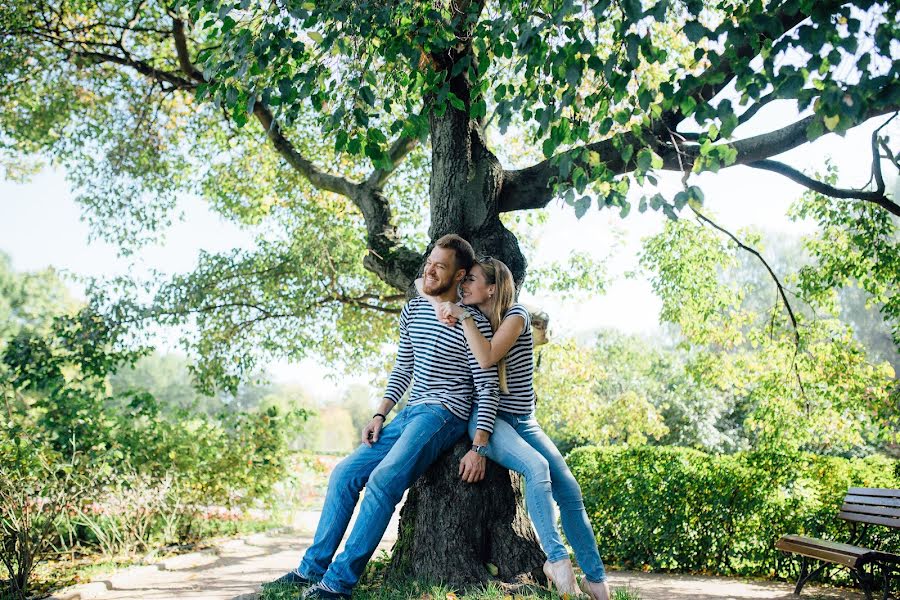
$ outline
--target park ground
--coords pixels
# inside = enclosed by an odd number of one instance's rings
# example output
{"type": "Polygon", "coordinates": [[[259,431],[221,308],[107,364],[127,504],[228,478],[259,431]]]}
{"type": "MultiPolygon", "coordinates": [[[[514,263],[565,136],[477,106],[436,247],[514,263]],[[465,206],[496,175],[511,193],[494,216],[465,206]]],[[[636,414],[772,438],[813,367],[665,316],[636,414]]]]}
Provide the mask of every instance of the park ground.
{"type": "MultiPolygon", "coordinates": [[[[138,566],[95,576],[91,582],[58,591],[48,600],[129,600],[137,598],[148,600],[188,599],[193,600],[286,600],[296,596],[286,593],[260,595],[260,584],[276,578],[295,565],[303,551],[310,543],[318,515],[314,510],[296,513],[292,527],[218,542],[209,549],[168,559],[152,565],[138,566]]],[[[630,571],[611,571],[610,578],[612,589],[627,591],[617,597],[632,600],[786,600],[795,598],[790,583],[715,577],[646,573],[630,571]]],[[[411,598],[426,600],[551,600],[557,597],[540,588],[529,588],[518,590],[489,589],[480,593],[458,594],[443,588],[411,586],[400,590],[374,585],[358,592],[355,596],[373,600],[396,600],[411,598]]],[[[804,600],[861,600],[863,596],[852,589],[809,587],[803,591],[804,600]]],[[[375,561],[392,547],[396,531],[396,517],[382,542],[375,561]]]]}

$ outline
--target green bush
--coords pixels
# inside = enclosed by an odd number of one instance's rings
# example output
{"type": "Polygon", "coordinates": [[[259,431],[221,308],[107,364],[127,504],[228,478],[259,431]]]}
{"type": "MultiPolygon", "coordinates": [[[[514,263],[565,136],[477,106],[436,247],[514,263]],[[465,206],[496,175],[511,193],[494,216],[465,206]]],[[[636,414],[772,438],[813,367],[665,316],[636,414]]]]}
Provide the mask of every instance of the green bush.
{"type": "MultiPolygon", "coordinates": [[[[647,566],[653,569],[709,573],[792,577],[796,561],[773,548],[780,535],[794,533],[846,542],[850,535],[849,525],[835,516],[848,487],[898,487],[897,461],[876,455],[858,460],[803,454],[786,454],[751,452],[717,456],[682,447],[642,447],[638,448],[586,447],[572,451],[567,460],[583,491],[586,505],[604,561],[629,567],[647,566]]],[[[863,543],[883,544],[895,550],[900,544],[900,537],[896,533],[872,530],[863,543]]]]}

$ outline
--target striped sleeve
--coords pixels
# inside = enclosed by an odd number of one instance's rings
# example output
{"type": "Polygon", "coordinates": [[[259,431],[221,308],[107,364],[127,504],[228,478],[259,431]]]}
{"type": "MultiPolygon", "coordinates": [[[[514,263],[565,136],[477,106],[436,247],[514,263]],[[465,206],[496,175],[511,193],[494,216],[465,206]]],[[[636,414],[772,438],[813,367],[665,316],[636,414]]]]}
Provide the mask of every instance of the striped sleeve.
{"type": "MultiPolygon", "coordinates": [[[[477,402],[477,429],[492,433],[495,419],[499,404],[499,390],[498,367],[494,365],[486,369],[481,368],[471,350],[467,351],[469,364],[473,377],[477,402]]],[[[490,340],[493,334],[490,324],[485,318],[476,318],[475,322],[481,333],[486,339],[490,340]]]]}
{"type": "Polygon", "coordinates": [[[520,316],[524,322],[520,335],[530,328],[531,317],[529,311],[521,304],[515,304],[505,313],[504,320],[512,316],[520,316]]]}
{"type": "Polygon", "coordinates": [[[399,328],[400,337],[397,355],[393,369],[390,374],[384,398],[396,404],[401,400],[404,394],[409,387],[413,377],[414,363],[413,349],[408,330],[411,309],[408,301],[400,313],[399,328]]]}

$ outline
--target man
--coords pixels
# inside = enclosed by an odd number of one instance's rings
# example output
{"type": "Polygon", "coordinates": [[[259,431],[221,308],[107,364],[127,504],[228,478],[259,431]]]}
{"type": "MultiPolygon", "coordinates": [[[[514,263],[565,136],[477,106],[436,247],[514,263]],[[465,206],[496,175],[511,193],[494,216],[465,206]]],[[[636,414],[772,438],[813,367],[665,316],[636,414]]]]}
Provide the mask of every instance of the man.
{"type": "MultiPolygon", "coordinates": [[[[302,595],[305,599],[334,600],[348,598],[382,537],[395,508],[405,490],[446,450],[464,435],[474,396],[478,403],[478,430],[472,448],[461,461],[460,474],[463,481],[474,482],[483,479],[486,463],[483,455],[491,432],[499,400],[498,368],[481,369],[466,345],[461,323],[452,328],[439,323],[433,304],[418,296],[404,306],[400,319],[400,339],[396,362],[380,407],[362,433],[362,446],[336,466],[330,478],[324,506],[313,543],[307,550],[298,568],[274,582],[311,587],[302,595]],[[366,490],[357,519],[341,554],[334,556],[348,525],[361,490],[365,486],[366,490]],[[413,382],[407,405],[388,426],[383,428],[386,417],[413,382]]],[[[457,235],[450,234],[437,239],[424,267],[424,287],[427,294],[449,301],[457,302],[457,287],[475,262],[474,252],[470,244],[457,235]]],[[[491,336],[490,323],[480,313],[471,315],[486,338],[491,336]]]]}

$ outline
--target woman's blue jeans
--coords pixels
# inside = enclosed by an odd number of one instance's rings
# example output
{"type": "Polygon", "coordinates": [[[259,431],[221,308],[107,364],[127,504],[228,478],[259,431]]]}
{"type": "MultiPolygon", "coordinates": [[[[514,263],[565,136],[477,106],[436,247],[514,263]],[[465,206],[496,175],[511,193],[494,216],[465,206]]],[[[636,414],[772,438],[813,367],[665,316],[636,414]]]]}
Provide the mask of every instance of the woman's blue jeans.
{"type": "MultiPolygon", "coordinates": [[[[588,580],[598,582],[606,580],[605,568],[600,557],[595,537],[586,512],[580,487],[566,464],[562,455],[537,422],[533,413],[526,415],[517,415],[499,410],[487,450],[487,457],[525,477],[525,492],[526,506],[544,550],[552,563],[569,557],[556,525],[552,499],[559,507],[563,530],[572,547],[577,561],[588,580]]],[[[477,412],[474,407],[468,426],[470,436],[474,437],[476,426],[475,416],[477,412]]]]}
{"type": "Polygon", "coordinates": [[[438,404],[419,404],[405,408],[383,429],[379,438],[371,447],[364,444],[337,465],[330,477],[323,509],[312,545],[306,551],[298,568],[299,573],[310,580],[321,581],[337,592],[349,594],[358,581],[384,533],[395,508],[405,491],[439,456],[465,434],[465,422],[438,404]],[[363,486],[366,489],[356,521],[341,553],[333,557],[346,530],[363,486]]]}

